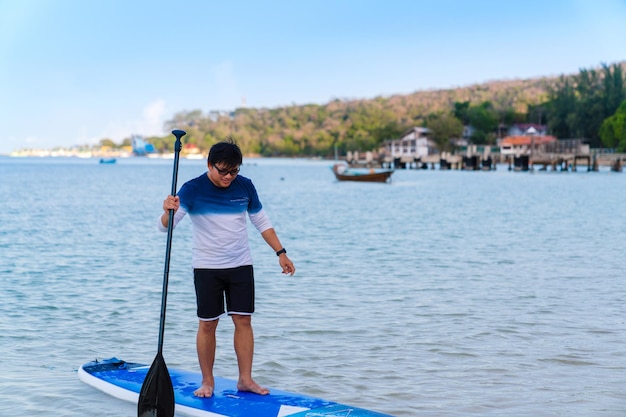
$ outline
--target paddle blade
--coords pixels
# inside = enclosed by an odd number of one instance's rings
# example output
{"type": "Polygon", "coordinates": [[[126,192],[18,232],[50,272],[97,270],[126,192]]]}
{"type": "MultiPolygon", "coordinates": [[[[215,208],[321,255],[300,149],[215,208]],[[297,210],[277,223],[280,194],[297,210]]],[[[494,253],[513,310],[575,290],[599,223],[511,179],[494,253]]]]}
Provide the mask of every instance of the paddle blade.
{"type": "Polygon", "coordinates": [[[158,352],[145,378],[140,392],[138,404],[138,417],[174,417],[175,403],[174,392],[172,382],[162,354],[158,352]]]}

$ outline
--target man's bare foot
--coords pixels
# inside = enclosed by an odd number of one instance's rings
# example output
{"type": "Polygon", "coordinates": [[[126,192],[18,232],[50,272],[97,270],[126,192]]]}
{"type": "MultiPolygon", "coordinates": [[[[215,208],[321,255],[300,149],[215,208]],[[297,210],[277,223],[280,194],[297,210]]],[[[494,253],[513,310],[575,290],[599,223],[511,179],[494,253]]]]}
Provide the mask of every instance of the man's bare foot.
{"type": "Polygon", "coordinates": [[[214,388],[212,384],[208,383],[202,383],[201,387],[195,391],[194,390],[194,395],[198,397],[207,398],[209,398],[213,396],[213,394],[214,388]]]}
{"type": "Polygon", "coordinates": [[[246,382],[239,380],[237,384],[238,390],[242,391],[251,392],[260,395],[268,395],[271,391],[267,388],[263,387],[258,384],[253,380],[246,382]]]}

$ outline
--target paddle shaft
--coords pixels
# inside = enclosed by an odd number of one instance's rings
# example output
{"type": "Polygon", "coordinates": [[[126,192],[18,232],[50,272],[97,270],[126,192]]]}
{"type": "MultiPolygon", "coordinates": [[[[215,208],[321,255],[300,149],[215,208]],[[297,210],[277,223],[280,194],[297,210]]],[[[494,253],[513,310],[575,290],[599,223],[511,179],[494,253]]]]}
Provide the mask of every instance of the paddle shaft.
{"type": "MultiPolygon", "coordinates": [[[[164,270],[160,319],[158,343],[158,353],[162,355],[163,349],[163,345],[165,321],[166,314],[167,294],[169,276],[170,258],[172,242],[173,228],[174,210],[170,209],[167,234],[167,240],[164,270]]],[[[171,193],[172,197],[176,195],[179,160],[179,156],[181,149],[181,137],[187,133],[181,130],[173,130],[172,133],[176,136],[175,148],[174,165],[172,177],[171,193]]]]}
{"type": "MultiPolygon", "coordinates": [[[[174,417],[175,411],[175,397],[171,378],[162,354],[165,322],[170,259],[173,228],[174,210],[169,210],[169,220],[167,234],[167,240],[161,306],[158,346],[158,351],[152,364],[143,382],[138,400],[138,417],[174,417]]],[[[181,149],[181,137],[187,133],[181,130],[175,130],[171,132],[176,138],[174,164],[172,179],[171,195],[176,195],[176,188],[178,172],[179,156],[181,149]]]]}

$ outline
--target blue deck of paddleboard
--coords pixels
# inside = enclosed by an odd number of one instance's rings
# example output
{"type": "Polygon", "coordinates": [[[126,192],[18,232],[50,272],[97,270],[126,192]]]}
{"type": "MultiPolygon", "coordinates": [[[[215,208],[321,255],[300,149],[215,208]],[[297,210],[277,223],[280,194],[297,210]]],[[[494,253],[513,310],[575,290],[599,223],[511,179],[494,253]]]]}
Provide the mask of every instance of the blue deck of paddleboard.
{"type": "MultiPolygon", "coordinates": [[[[216,378],[213,398],[200,398],[193,395],[193,391],[198,388],[201,382],[201,375],[198,373],[168,368],[174,389],[176,408],[176,412],[194,416],[216,417],[220,416],[235,417],[322,417],[383,417],[387,415],[295,393],[272,389],[269,395],[264,396],[237,390],[236,381],[222,378],[216,378]]],[[[136,403],[149,366],[142,364],[130,363],[114,358],[102,361],[95,361],[84,364],[79,370],[79,377],[86,383],[114,396],[136,403]]]]}

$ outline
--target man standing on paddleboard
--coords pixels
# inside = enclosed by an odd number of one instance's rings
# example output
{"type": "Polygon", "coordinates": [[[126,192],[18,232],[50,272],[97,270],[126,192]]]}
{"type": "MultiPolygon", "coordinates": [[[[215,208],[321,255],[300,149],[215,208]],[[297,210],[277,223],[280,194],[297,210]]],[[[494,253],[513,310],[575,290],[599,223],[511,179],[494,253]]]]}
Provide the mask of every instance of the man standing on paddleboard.
{"type": "Polygon", "coordinates": [[[197,352],[202,375],[202,385],[193,393],[199,397],[212,397],[214,388],[213,368],[216,348],[216,329],[220,317],[227,313],[232,318],[234,325],[234,344],[239,370],[238,389],[264,395],[269,393],[268,389],[257,384],[252,377],[254,341],[251,317],[254,310],[254,279],[252,262],[248,240],[246,214],[270,247],[275,251],[283,274],[294,275],[295,269],[264,210],[251,180],[238,174],[242,163],[242,152],[231,138],[211,146],[207,160],[208,171],[200,176],[185,183],[176,196],[168,196],[163,203],[164,212],[158,223],[159,230],[166,232],[168,228],[170,210],[175,210],[173,227],[188,213],[191,220],[193,232],[192,259],[199,325],[197,336],[197,352]]]}

